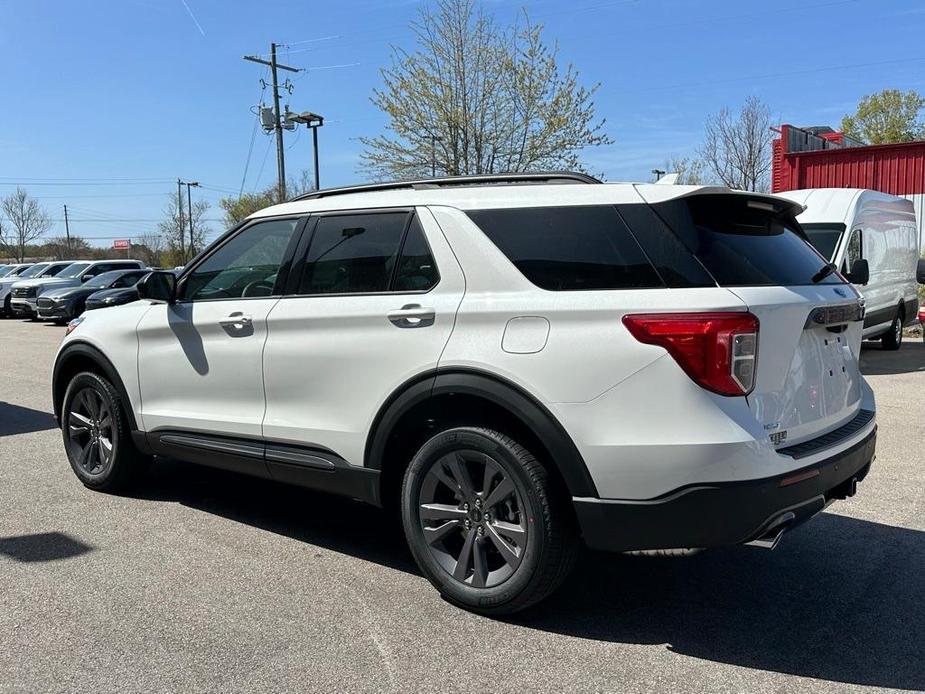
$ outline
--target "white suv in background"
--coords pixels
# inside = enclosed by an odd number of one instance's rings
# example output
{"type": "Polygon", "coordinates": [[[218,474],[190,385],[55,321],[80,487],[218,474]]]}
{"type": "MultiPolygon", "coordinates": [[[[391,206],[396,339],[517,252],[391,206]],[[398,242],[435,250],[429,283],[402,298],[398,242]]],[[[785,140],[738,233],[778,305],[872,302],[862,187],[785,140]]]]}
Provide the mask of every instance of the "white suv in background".
{"type": "Polygon", "coordinates": [[[850,496],[873,462],[876,424],[873,394],[857,368],[864,310],[856,290],[808,244],[793,216],[802,207],[784,199],[711,187],[605,184],[578,174],[521,174],[373,185],[316,192],[261,211],[213,243],[178,276],[156,271],[139,283],[140,302],[91,312],[72,322],[54,366],[54,407],[73,472],[89,488],[115,492],[133,481],[155,454],[338,493],[379,505],[400,505],[407,541],[423,573],[451,602],[496,615],[521,609],[545,597],[565,578],[580,545],[612,551],[704,548],[752,542],[773,546],[784,531],[819,512],[830,501],[850,496]]]}

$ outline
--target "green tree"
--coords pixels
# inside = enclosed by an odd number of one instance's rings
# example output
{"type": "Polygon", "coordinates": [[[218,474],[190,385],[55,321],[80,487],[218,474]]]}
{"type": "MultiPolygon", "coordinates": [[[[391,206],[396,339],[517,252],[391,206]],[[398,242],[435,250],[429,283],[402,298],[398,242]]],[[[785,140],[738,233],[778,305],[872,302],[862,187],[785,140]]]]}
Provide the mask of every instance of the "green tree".
{"type": "Polygon", "coordinates": [[[871,144],[879,144],[903,142],[925,139],[925,126],[920,115],[925,103],[925,97],[912,90],[905,92],[895,89],[886,89],[878,93],[869,95],[861,99],[854,115],[847,115],[842,119],[841,126],[842,131],[851,136],[871,144]]]}
{"type": "MultiPolygon", "coordinates": [[[[280,203],[278,189],[275,184],[258,193],[245,193],[236,197],[229,196],[220,200],[219,205],[224,212],[224,223],[227,228],[231,228],[261,209],[280,203]]],[[[298,178],[289,178],[286,183],[287,193],[290,199],[312,190],[313,186],[308,170],[302,170],[298,178]]]]}
{"type": "Polygon", "coordinates": [[[525,20],[519,25],[500,28],[475,0],[436,0],[433,10],[423,6],[411,27],[417,45],[413,52],[394,46],[390,66],[381,70],[384,86],[374,90],[371,101],[390,118],[384,135],[359,138],[366,149],[361,156],[361,168],[376,178],[410,178],[430,176],[432,170],[447,175],[558,169],[582,169],[580,154],[584,148],[612,143],[603,130],[605,121],[596,119],[593,96],[598,86],[582,87],[575,67],[559,65],[557,45],[549,46],[543,40],[542,27],[525,20]]]}

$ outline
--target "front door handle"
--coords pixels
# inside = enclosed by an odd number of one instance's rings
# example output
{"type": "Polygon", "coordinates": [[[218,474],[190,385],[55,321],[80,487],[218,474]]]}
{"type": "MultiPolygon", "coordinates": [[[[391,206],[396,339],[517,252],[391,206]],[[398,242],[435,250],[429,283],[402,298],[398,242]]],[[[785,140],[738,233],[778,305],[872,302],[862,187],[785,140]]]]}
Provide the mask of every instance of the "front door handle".
{"type": "Polygon", "coordinates": [[[253,333],[253,321],[251,316],[247,315],[240,311],[229,314],[226,318],[219,321],[220,325],[232,336],[245,336],[253,333]]]}
{"type": "Polygon", "coordinates": [[[420,304],[407,304],[399,310],[393,311],[388,314],[388,318],[391,323],[397,327],[402,328],[415,328],[428,327],[433,325],[435,321],[435,309],[422,307],[420,304]]]}

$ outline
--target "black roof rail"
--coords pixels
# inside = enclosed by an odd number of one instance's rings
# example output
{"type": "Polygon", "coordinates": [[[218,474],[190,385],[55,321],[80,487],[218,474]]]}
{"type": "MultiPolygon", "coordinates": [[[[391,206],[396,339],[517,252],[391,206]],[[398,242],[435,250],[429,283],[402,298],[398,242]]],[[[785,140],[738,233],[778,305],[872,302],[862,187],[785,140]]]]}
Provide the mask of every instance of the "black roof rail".
{"type": "Polygon", "coordinates": [[[600,180],[590,175],[574,172],[554,172],[518,173],[504,173],[458,176],[391,182],[363,184],[313,191],[294,197],[289,201],[300,201],[354,193],[409,189],[419,190],[450,187],[461,187],[483,185],[553,184],[601,184],[600,180]]]}

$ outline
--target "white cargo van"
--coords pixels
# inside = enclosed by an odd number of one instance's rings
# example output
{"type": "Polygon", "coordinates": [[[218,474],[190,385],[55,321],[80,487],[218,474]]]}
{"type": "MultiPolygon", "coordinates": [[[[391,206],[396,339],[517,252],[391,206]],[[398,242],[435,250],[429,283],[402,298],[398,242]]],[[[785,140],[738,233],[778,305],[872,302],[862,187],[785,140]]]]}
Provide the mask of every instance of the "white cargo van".
{"type": "Polygon", "coordinates": [[[898,349],[901,343],[903,325],[915,321],[918,307],[917,292],[917,270],[919,258],[919,241],[913,203],[907,199],[871,190],[839,188],[825,188],[790,191],[779,194],[804,205],[805,209],[797,218],[812,243],[823,256],[829,259],[844,276],[857,285],[865,300],[866,311],[863,335],[865,339],[881,338],[884,349],[898,349]]]}

